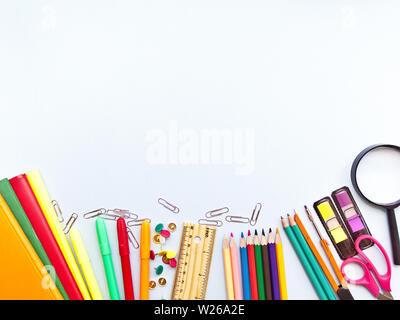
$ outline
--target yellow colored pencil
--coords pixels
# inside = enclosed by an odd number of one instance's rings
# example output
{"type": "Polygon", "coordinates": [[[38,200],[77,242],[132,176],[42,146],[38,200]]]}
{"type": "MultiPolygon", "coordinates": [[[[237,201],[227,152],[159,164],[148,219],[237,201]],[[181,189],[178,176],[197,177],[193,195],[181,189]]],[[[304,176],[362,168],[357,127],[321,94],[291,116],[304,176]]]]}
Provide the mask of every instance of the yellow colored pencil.
{"type": "Polygon", "coordinates": [[[234,300],[234,295],[233,280],[232,269],[230,253],[230,249],[226,235],[224,235],[223,246],[223,254],[225,273],[225,281],[226,285],[227,299],[230,300],[234,300]]]}
{"type": "Polygon", "coordinates": [[[278,228],[277,228],[276,232],[275,243],[277,258],[278,273],[280,290],[280,294],[281,300],[288,300],[287,293],[286,279],[285,272],[284,261],[282,243],[278,228]]]}

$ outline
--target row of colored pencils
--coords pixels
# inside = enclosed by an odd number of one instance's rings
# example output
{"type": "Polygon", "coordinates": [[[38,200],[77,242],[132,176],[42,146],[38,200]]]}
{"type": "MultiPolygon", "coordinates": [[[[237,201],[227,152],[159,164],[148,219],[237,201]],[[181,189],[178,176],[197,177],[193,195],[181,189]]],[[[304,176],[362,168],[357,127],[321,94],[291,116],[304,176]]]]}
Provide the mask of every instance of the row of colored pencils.
{"type": "Polygon", "coordinates": [[[275,240],[271,229],[269,230],[268,239],[262,229],[261,241],[256,229],[253,239],[249,230],[247,240],[241,232],[240,247],[240,259],[241,271],[240,273],[238,250],[232,232],[229,243],[225,234],[223,242],[223,252],[225,271],[225,279],[227,295],[227,300],[287,300],[287,293],[282,244],[278,228],[277,230],[275,240]]]}

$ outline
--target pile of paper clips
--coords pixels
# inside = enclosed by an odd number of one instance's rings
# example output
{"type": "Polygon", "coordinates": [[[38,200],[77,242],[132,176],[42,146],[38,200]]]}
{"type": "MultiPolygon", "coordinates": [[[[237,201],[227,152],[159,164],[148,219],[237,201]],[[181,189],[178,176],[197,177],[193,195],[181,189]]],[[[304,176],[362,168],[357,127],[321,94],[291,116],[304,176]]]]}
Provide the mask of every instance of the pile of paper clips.
{"type": "MultiPolygon", "coordinates": [[[[224,207],[222,208],[216,209],[209,211],[205,213],[205,218],[199,219],[198,222],[199,224],[218,227],[221,227],[223,224],[222,220],[215,219],[215,218],[223,215],[229,212],[229,207],[224,207]]],[[[252,226],[255,226],[258,220],[262,205],[261,203],[257,203],[254,208],[252,214],[250,218],[242,216],[228,215],[225,216],[225,221],[232,223],[248,223],[252,226]]]]}
{"type": "Polygon", "coordinates": [[[116,221],[119,218],[123,218],[127,220],[127,228],[128,238],[131,243],[135,249],[139,249],[139,244],[137,240],[134,236],[132,231],[129,227],[137,226],[141,226],[142,222],[147,220],[147,221],[151,222],[151,218],[141,218],[140,220],[138,215],[128,210],[124,209],[109,209],[101,208],[86,213],[82,216],[86,219],[89,219],[97,217],[100,217],[104,219],[116,221]]]}

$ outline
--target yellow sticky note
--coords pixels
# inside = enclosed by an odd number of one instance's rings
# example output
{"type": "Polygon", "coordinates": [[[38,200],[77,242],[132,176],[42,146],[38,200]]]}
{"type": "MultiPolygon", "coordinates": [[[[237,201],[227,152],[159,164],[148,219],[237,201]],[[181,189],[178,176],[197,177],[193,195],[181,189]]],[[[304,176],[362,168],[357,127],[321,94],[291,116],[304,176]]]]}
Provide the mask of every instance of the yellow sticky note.
{"type": "Polygon", "coordinates": [[[324,220],[326,220],[334,216],[335,216],[334,212],[329,202],[328,201],[322,203],[317,206],[324,220]]]}
{"type": "Polygon", "coordinates": [[[348,238],[345,233],[341,227],[337,227],[336,229],[331,230],[331,233],[336,243],[338,243],[347,239],[348,238]]]}

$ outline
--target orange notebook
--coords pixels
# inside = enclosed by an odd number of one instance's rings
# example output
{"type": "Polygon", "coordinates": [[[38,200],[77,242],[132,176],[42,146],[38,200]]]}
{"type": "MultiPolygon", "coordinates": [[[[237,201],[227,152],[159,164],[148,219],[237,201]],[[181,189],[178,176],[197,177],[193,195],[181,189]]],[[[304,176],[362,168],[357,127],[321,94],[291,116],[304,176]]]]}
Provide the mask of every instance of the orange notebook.
{"type": "Polygon", "coordinates": [[[62,300],[62,297],[48,273],[10,210],[2,196],[0,194],[0,293],[0,299],[5,300],[39,300],[52,299],[62,300]]]}

